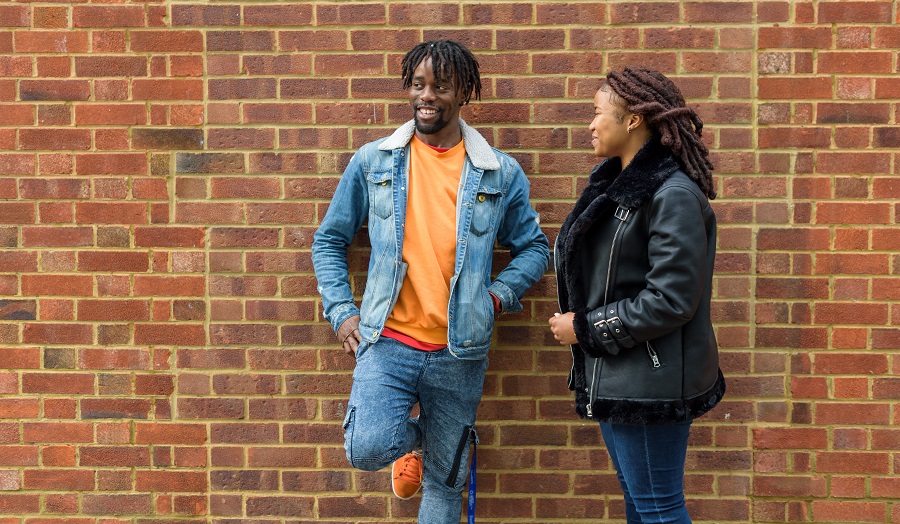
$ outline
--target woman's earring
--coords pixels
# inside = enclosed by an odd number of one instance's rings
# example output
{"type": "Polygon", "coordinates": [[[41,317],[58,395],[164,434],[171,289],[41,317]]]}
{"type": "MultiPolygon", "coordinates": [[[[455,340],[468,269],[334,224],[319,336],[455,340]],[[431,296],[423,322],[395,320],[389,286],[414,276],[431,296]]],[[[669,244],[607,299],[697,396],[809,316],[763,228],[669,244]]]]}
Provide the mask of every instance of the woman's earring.
{"type": "Polygon", "coordinates": [[[630,134],[632,132],[632,128],[631,127],[627,127],[627,132],[630,134]]]}

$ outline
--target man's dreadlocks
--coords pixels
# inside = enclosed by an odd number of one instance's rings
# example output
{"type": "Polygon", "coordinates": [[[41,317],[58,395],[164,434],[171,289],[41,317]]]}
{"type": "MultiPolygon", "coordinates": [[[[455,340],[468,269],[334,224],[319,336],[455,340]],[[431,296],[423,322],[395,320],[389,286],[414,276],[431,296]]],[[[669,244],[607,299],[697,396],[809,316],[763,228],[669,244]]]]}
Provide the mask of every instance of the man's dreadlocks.
{"type": "Polygon", "coordinates": [[[403,58],[401,63],[403,87],[404,91],[411,87],[415,70],[424,60],[431,58],[433,71],[437,79],[446,81],[452,80],[454,87],[466,96],[463,105],[468,104],[473,94],[476,100],[480,99],[481,84],[479,72],[479,65],[473,54],[464,45],[452,40],[433,40],[418,44],[409,51],[403,58]]]}
{"type": "Polygon", "coordinates": [[[659,135],[662,143],[671,150],[689,177],[696,182],[701,189],[712,200],[716,195],[711,172],[713,167],[708,158],[709,152],[701,140],[703,124],[696,112],[686,106],[683,96],[673,82],[656,70],[637,67],[626,67],[621,71],[612,71],[606,76],[607,86],[611,89],[612,101],[624,106],[630,113],[643,115],[653,131],[659,135]],[[615,97],[620,98],[624,103],[617,101],[615,97]]]}

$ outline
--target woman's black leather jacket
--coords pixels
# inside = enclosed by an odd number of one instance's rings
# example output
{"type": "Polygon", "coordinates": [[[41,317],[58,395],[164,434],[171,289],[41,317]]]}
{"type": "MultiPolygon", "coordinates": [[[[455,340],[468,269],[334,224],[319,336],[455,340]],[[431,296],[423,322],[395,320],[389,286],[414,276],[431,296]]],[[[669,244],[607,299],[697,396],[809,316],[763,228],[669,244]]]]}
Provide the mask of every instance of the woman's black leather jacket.
{"type": "Polygon", "coordinates": [[[558,290],[561,310],[575,312],[575,331],[578,343],[572,346],[573,364],[568,386],[575,392],[577,414],[583,417],[606,422],[630,424],[658,424],[690,421],[714,407],[725,394],[725,382],[718,365],[718,351],[710,316],[710,299],[716,244],[716,222],[713,210],[700,188],[681,170],[668,149],[654,135],[620,175],[621,163],[618,158],[608,159],[593,169],[588,184],[560,231],[555,252],[558,290]]]}

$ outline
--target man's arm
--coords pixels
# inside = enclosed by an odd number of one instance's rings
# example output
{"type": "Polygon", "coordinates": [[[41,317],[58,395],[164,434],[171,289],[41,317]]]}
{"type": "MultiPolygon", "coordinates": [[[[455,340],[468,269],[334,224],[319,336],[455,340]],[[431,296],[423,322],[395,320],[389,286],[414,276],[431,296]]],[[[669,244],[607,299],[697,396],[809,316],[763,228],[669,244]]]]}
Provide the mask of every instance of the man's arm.
{"type": "Polygon", "coordinates": [[[509,249],[512,257],[510,264],[500,273],[488,290],[499,298],[502,305],[502,311],[513,313],[522,310],[521,298],[528,289],[541,278],[547,268],[550,258],[548,240],[540,228],[538,215],[530,204],[529,195],[530,184],[520,166],[515,161],[510,161],[513,171],[512,178],[506,198],[507,203],[504,217],[501,218],[497,235],[498,242],[509,249]]]}
{"type": "Polygon", "coordinates": [[[361,228],[368,215],[368,194],[362,165],[361,154],[357,153],[351,160],[343,174],[325,216],[315,234],[312,246],[312,260],[325,315],[337,334],[340,330],[341,325],[348,319],[359,314],[350,285],[347,258],[347,250],[355,235],[361,228]]]}

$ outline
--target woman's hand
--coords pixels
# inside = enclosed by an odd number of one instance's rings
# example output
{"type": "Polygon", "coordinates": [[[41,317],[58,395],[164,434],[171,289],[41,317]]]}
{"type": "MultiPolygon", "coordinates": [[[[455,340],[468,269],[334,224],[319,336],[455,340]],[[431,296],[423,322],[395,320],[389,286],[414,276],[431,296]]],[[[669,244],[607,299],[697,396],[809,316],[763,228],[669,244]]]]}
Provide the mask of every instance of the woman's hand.
{"type": "Polygon", "coordinates": [[[578,343],[574,330],[574,312],[570,312],[563,314],[557,313],[548,320],[551,331],[554,335],[554,339],[558,341],[561,346],[570,345],[578,343]]]}

